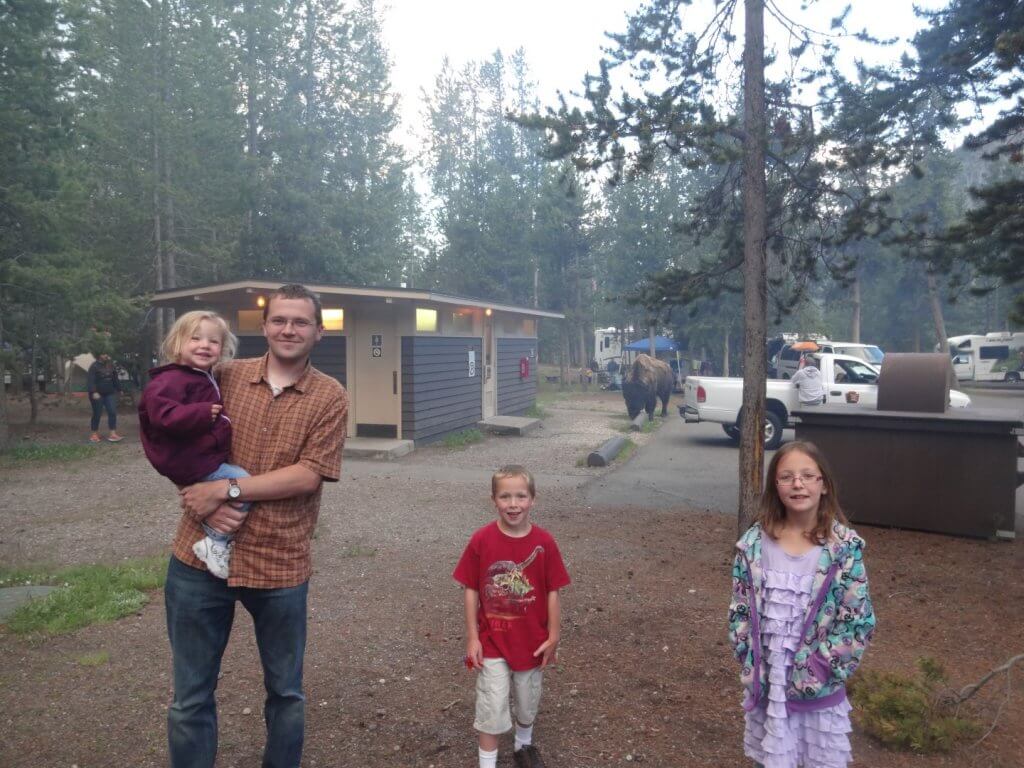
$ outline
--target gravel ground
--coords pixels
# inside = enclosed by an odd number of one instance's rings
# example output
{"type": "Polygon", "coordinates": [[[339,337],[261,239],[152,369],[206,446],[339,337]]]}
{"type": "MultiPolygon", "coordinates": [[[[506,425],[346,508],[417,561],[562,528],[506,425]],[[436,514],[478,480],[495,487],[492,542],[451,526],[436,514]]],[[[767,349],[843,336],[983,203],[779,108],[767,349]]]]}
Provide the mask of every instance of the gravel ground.
{"type": "MultiPolygon", "coordinates": [[[[438,768],[475,765],[472,676],[459,664],[463,651],[461,597],[449,574],[471,531],[491,518],[487,480],[494,467],[513,460],[535,468],[540,479],[535,519],[557,536],[575,583],[566,591],[561,662],[548,673],[536,736],[550,768],[610,766],[740,766],[742,725],[736,669],[723,637],[734,521],[690,510],[595,509],[581,502],[580,484],[607,471],[577,467],[577,460],[612,433],[613,416],[625,410],[613,393],[592,394],[551,404],[543,429],[525,438],[492,437],[459,451],[433,445],[393,463],[346,462],[341,483],[328,485],[315,541],[307,670],[307,766],[438,768]]],[[[165,765],[164,722],[170,697],[169,656],[159,594],[134,617],[55,638],[19,638],[0,630],[0,765],[11,768],[165,765]],[[107,653],[109,662],[91,666],[88,654],[107,653]]],[[[1024,584],[1001,576],[1023,572],[1024,546],[870,529],[868,559],[881,627],[867,664],[882,669],[905,669],[924,651],[943,659],[958,686],[976,680],[994,664],[1019,651],[1024,629],[1024,584]]],[[[134,438],[122,444],[100,446],[95,457],[62,466],[0,468],[0,561],[5,564],[105,562],[167,551],[178,515],[172,487],[148,467],[134,438]]],[[[858,733],[854,739],[855,768],[958,766],[1004,768],[1024,766],[1024,707],[1020,682],[992,686],[979,696],[976,712],[997,727],[978,746],[947,756],[919,757],[886,752],[858,733]]],[[[262,740],[260,668],[248,616],[240,610],[219,686],[222,767],[258,765],[262,740]]],[[[85,438],[84,411],[53,408],[37,430],[18,429],[37,442],[85,438]]],[[[512,765],[504,742],[500,768],[512,765]]],[[[124,418],[123,432],[133,435],[131,417],[124,418]]],[[[638,435],[641,445],[657,436],[638,435]]]]}

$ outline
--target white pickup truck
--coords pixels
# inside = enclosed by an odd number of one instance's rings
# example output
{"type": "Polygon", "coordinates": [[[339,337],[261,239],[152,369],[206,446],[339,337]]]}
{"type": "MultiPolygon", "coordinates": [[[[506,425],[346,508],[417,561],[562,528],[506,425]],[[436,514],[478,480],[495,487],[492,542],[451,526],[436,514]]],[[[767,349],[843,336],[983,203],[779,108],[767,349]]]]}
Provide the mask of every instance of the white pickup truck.
{"type": "MultiPolygon", "coordinates": [[[[683,404],[679,406],[679,413],[687,423],[708,422],[721,423],[728,437],[739,440],[738,420],[742,402],[742,378],[691,376],[685,380],[683,404]]],[[[875,410],[877,403],[877,389],[878,369],[858,357],[845,355],[821,353],[810,356],[821,372],[827,403],[855,409],[875,410]]],[[[787,380],[767,380],[764,446],[768,449],[775,449],[781,444],[783,428],[790,426],[790,413],[799,407],[797,387],[787,380]]],[[[970,398],[961,392],[950,390],[950,406],[962,408],[970,405],[970,398]]]]}

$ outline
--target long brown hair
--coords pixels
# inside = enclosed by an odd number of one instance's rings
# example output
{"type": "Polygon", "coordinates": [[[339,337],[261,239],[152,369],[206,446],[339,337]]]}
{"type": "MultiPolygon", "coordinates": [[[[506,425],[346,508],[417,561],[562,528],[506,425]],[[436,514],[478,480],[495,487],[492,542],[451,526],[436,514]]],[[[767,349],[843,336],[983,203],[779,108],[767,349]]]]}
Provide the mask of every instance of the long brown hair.
{"type": "Polygon", "coordinates": [[[818,544],[824,545],[831,535],[833,523],[837,521],[845,525],[849,524],[839,504],[836,483],[831,469],[823,454],[815,444],[804,441],[794,441],[784,445],[776,451],[769,465],[764,488],[760,502],[757,520],[773,539],[776,538],[786,519],[786,510],[778,491],[776,479],[778,466],[782,459],[790,453],[797,452],[804,454],[816,463],[822,478],[822,494],[819,503],[816,527],[808,534],[808,538],[818,544]]]}

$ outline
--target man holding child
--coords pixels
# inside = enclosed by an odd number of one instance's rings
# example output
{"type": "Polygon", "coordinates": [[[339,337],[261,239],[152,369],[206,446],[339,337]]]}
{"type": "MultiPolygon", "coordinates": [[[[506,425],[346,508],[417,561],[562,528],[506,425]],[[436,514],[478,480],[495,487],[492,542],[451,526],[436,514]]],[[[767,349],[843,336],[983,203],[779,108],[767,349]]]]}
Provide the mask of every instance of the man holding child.
{"type": "Polygon", "coordinates": [[[175,538],[165,589],[168,631],[173,657],[174,698],[168,714],[170,762],[174,768],[212,768],[217,750],[217,722],[214,692],[238,601],[252,614],[267,693],[265,708],[267,738],[263,759],[264,768],[294,768],[300,765],[304,736],[303,664],[306,638],[308,580],[311,574],[310,543],[319,512],[323,481],[338,481],[349,399],[341,384],[310,366],[309,355],[324,332],[319,298],[302,285],[286,285],[270,294],[263,313],[263,330],[269,349],[265,357],[228,362],[217,372],[219,385],[232,426],[231,459],[252,476],[198,483],[181,490],[182,517],[175,538]],[[234,537],[230,574],[226,581],[209,574],[193,552],[193,544],[204,536],[203,524],[234,537]],[[247,515],[232,504],[242,502],[254,503],[247,515]]]}

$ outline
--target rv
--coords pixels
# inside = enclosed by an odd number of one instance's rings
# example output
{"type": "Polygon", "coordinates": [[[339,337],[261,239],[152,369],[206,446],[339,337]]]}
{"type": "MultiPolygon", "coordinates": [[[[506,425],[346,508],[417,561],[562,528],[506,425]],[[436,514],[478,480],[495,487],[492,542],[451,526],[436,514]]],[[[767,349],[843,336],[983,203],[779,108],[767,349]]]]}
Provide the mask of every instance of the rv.
{"type": "Polygon", "coordinates": [[[593,359],[597,364],[599,370],[607,370],[608,363],[612,360],[621,365],[622,359],[622,332],[613,326],[609,328],[598,329],[594,330],[594,344],[593,359]]]}
{"type": "Polygon", "coordinates": [[[949,351],[957,378],[961,381],[975,381],[1020,382],[1024,374],[1024,332],[1011,333],[998,332],[982,335],[968,335],[952,337],[947,340],[949,351]]]}

